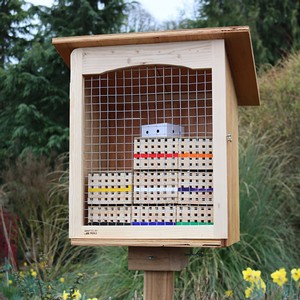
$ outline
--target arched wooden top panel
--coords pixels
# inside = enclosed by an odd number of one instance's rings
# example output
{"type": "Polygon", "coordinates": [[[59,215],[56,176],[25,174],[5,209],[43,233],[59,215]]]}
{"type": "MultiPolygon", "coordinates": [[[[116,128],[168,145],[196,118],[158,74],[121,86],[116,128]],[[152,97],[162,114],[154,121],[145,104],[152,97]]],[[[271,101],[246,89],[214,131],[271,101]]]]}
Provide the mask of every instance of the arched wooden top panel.
{"type": "Polygon", "coordinates": [[[72,52],[80,52],[82,56],[82,70],[83,74],[97,74],[121,68],[148,65],[178,65],[194,69],[211,67],[213,62],[214,48],[214,43],[211,41],[193,41],[185,43],[169,43],[142,45],[126,45],[121,47],[115,46],[76,49],[72,52]]]}
{"type": "Polygon", "coordinates": [[[138,65],[130,67],[120,68],[107,71],[99,74],[91,75],[84,75],[85,80],[86,79],[99,76],[104,83],[102,85],[102,90],[105,95],[109,94],[111,95],[116,93],[120,95],[125,94],[145,94],[147,93],[152,95],[167,92],[174,94],[177,93],[186,93],[191,90],[195,90],[195,85],[197,85],[197,91],[199,92],[205,89],[211,92],[212,88],[212,76],[211,71],[207,73],[208,68],[204,68],[194,69],[179,65],[165,64],[148,64],[146,65],[138,65]],[[199,76],[205,76],[205,84],[203,80],[199,80],[199,76]]]}

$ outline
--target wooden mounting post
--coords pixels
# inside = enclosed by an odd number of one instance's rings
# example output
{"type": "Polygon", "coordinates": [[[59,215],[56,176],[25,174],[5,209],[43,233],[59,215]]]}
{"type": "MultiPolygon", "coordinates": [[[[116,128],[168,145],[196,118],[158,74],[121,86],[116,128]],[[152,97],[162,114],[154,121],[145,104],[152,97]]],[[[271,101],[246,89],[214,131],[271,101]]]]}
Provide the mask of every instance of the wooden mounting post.
{"type": "Polygon", "coordinates": [[[173,300],[174,288],[174,271],[180,271],[187,265],[188,259],[185,248],[157,247],[128,247],[128,266],[129,270],[140,270],[144,271],[144,300],[173,300]]]}

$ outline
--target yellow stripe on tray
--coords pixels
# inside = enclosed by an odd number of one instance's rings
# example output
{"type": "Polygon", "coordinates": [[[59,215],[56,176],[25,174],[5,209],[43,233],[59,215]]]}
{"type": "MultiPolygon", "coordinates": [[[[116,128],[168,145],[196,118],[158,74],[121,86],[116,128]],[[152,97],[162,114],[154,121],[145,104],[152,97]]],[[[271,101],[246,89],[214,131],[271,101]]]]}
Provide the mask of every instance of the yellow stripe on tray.
{"type": "Polygon", "coordinates": [[[115,188],[115,187],[104,188],[98,187],[100,188],[88,188],[88,192],[131,192],[132,190],[132,186],[130,185],[126,186],[128,187],[115,188]]]}

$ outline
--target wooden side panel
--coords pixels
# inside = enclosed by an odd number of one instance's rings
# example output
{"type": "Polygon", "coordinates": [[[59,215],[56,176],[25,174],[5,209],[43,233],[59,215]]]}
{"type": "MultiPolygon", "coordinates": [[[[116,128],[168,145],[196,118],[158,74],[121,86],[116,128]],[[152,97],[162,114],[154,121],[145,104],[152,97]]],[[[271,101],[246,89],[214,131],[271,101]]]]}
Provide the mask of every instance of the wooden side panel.
{"type": "Polygon", "coordinates": [[[227,166],[228,189],[228,238],[226,242],[226,247],[234,243],[239,241],[240,237],[240,227],[239,204],[239,182],[238,159],[238,112],[237,99],[235,90],[228,61],[226,61],[226,119],[227,135],[231,135],[227,137],[227,160],[228,168],[227,166]]]}
{"type": "Polygon", "coordinates": [[[84,139],[83,130],[83,89],[82,66],[82,49],[75,49],[71,56],[71,72],[70,95],[70,155],[69,170],[70,174],[69,181],[69,225],[70,227],[69,234],[70,238],[78,236],[78,230],[83,224],[83,207],[84,185],[83,172],[84,168],[83,155],[83,143],[84,139]]]}
{"type": "Polygon", "coordinates": [[[227,172],[226,139],[226,128],[224,125],[226,121],[226,97],[225,74],[225,46],[223,40],[215,40],[213,44],[213,55],[214,59],[212,71],[212,79],[213,87],[212,91],[213,97],[213,151],[214,154],[213,165],[214,172],[213,175],[214,197],[214,220],[215,228],[214,230],[216,238],[227,238],[228,234],[227,227],[228,218],[227,209],[227,172]]]}

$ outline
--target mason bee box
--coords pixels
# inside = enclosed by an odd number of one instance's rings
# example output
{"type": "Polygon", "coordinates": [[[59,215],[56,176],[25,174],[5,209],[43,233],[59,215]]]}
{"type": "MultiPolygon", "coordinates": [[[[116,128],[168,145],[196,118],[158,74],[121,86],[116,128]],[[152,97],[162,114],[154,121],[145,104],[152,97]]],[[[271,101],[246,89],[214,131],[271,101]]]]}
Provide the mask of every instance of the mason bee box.
{"type": "Polygon", "coordinates": [[[70,103],[70,237],[73,244],[80,245],[163,246],[184,247],[216,247],[227,246],[239,240],[238,131],[238,106],[260,105],[249,27],[231,27],[145,33],[136,33],[59,38],[53,39],[53,43],[71,70],[70,103]]]}

